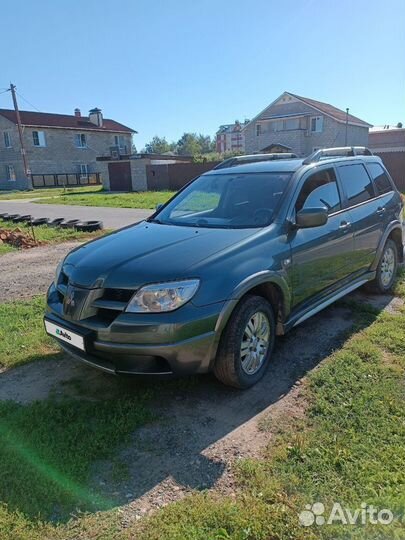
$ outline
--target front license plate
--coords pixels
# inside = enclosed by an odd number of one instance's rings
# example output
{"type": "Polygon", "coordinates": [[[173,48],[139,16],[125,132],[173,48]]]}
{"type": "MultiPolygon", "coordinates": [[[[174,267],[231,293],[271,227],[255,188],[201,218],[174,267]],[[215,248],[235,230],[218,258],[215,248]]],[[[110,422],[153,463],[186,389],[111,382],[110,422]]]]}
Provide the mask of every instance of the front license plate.
{"type": "Polygon", "coordinates": [[[55,324],[45,319],[45,327],[48,334],[57,338],[75,347],[85,351],[84,337],[61,326],[55,324]]]}

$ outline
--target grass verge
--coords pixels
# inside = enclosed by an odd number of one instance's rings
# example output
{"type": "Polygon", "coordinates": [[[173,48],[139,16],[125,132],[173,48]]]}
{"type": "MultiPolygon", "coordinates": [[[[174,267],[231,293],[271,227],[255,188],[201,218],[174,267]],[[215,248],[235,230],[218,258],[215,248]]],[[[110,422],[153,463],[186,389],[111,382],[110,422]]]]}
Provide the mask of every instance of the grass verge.
{"type": "Polygon", "coordinates": [[[37,297],[31,300],[6,303],[0,305],[0,366],[7,368],[14,367],[38,358],[42,358],[57,354],[58,349],[54,341],[45,334],[43,323],[43,318],[45,307],[44,299],[41,297],[37,297]]]}
{"type": "Polygon", "coordinates": [[[154,209],[157,204],[164,203],[176,192],[166,191],[146,191],[148,192],[126,193],[119,193],[103,192],[90,194],[72,193],[66,194],[53,199],[43,199],[34,202],[44,204],[63,204],[70,205],[91,206],[106,207],[129,208],[154,209]]]}
{"type": "MultiPolygon", "coordinates": [[[[74,229],[64,229],[57,227],[49,227],[46,225],[42,225],[33,227],[36,240],[46,243],[58,243],[73,240],[84,240],[94,238],[106,234],[106,230],[97,231],[92,233],[77,231],[74,229]]],[[[18,228],[24,233],[32,237],[32,229],[28,224],[22,223],[14,223],[10,221],[0,219],[0,228],[11,230],[18,228]]]]}
{"type": "Polygon", "coordinates": [[[5,200],[33,199],[37,198],[46,197],[51,197],[70,194],[79,193],[83,194],[97,192],[102,191],[104,187],[97,185],[99,186],[89,186],[70,188],[63,189],[62,188],[37,189],[30,191],[15,191],[3,193],[0,190],[0,201],[5,200]]]}

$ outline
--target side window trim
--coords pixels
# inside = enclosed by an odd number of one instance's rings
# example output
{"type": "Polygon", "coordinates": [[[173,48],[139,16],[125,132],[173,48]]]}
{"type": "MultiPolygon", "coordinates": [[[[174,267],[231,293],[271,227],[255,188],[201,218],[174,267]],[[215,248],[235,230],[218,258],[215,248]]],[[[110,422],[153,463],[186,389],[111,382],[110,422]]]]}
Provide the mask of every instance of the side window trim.
{"type": "Polygon", "coordinates": [[[382,197],[383,196],[392,191],[396,191],[396,186],[393,180],[386,167],[379,161],[367,161],[367,163],[365,163],[368,175],[369,175],[372,181],[376,198],[382,197]],[[377,188],[376,181],[373,177],[369,167],[372,164],[376,164],[380,166],[387,177],[391,186],[391,190],[385,193],[380,194],[377,188]]]}

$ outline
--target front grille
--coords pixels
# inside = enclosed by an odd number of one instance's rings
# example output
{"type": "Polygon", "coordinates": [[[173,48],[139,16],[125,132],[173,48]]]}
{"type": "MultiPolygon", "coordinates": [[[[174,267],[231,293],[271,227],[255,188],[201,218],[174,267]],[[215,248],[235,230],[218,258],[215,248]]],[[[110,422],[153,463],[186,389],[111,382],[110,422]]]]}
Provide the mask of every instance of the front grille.
{"type": "MultiPolygon", "coordinates": [[[[80,314],[80,320],[87,320],[92,326],[103,327],[108,327],[120,313],[124,311],[129,301],[132,297],[135,291],[130,289],[112,288],[107,288],[103,289],[88,289],[87,296],[80,314]]],[[[65,274],[61,273],[58,283],[57,288],[58,301],[63,305],[68,289],[68,278],[65,274]]],[[[83,288],[77,287],[81,295],[83,294],[83,288]]]]}

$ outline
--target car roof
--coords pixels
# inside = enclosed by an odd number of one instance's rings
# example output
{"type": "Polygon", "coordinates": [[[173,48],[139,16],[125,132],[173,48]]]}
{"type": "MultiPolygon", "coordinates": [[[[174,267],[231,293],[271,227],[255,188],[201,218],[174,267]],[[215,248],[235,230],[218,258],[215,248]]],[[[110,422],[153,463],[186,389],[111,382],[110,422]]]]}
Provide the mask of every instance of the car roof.
{"type": "Polygon", "coordinates": [[[355,161],[360,162],[381,162],[381,158],[376,155],[365,156],[363,155],[359,155],[355,156],[347,156],[341,157],[337,156],[333,157],[326,157],[315,162],[306,164],[304,162],[305,158],[299,159],[287,159],[247,163],[220,169],[212,169],[203,174],[205,175],[220,174],[255,173],[275,172],[286,173],[293,173],[302,167],[310,168],[316,166],[328,164],[341,164],[355,161]]]}

